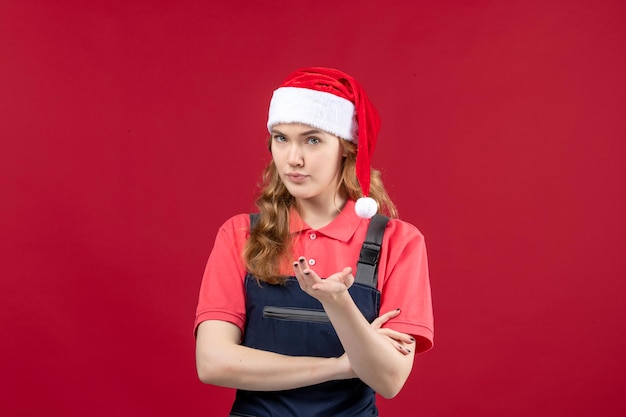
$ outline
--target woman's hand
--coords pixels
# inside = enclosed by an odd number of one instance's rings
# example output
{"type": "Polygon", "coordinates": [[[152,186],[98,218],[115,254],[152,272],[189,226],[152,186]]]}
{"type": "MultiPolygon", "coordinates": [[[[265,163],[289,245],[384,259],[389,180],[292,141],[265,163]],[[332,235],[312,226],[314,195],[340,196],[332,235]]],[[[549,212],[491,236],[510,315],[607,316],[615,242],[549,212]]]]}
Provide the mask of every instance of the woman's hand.
{"type": "Polygon", "coordinates": [[[387,328],[380,327],[389,320],[399,315],[400,313],[400,309],[396,309],[383,314],[375,319],[371,324],[372,327],[377,330],[378,333],[386,337],[387,340],[400,352],[405,355],[410,354],[415,347],[415,339],[410,335],[387,328]]]}
{"type": "MultiPolygon", "coordinates": [[[[412,368],[415,349],[412,345],[416,342],[408,335],[382,327],[390,319],[401,313],[398,309],[383,314],[370,323],[365,318],[347,290],[354,284],[354,278],[351,267],[346,268],[325,278],[320,277],[309,267],[306,257],[299,257],[293,265],[295,275],[302,290],[319,301],[323,306],[346,352],[350,367],[354,374],[385,398],[392,398],[398,393],[406,381],[412,368]]],[[[345,357],[341,357],[340,364],[345,365],[345,357]]]]}
{"type": "MultiPolygon", "coordinates": [[[[346,267],[340,272],[335,273],[324,279],[318,276],[313,270],[309,268],[305,257],[301,257],[293,264],[295,275],[301,288],[305,292],[320,301],[331,299],[348,290],[354,282],[354,277],[352,274],[352,268],[346,267]]],[[[394,348],[404,355],[409,355],[414,348],[415,340],[410,335],[387,328],[381,328],[387,321],[399,315],[401,310],[397,309],[388,312],[376,318],[370,325],[380,334],[383,335],[388,342],[392,344],[394,348]]]]}
{"type": "Polygon", "coordinates": [[[293,265],[295,275],[302,290],[320,301],[330,300],[347,291],[354,282],[354,277],[352,274],[352,268],[346,267],[340,272],[335,273],[326,278],[319,277],[313,270],[309,268],[306,258],[300,257],[293,265]]]}

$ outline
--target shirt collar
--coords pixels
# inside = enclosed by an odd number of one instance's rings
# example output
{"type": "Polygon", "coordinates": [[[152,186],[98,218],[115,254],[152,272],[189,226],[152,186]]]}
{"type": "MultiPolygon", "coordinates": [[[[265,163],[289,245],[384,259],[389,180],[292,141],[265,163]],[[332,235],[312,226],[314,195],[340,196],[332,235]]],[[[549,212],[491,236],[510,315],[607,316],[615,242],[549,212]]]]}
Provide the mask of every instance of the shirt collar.
{"type": "MultiPolygon", "coordinates": [[[[341,211],[332,222],[316,231],[339,241],[348,241],[354,234],[363,219],[359,218],[356,214],[354,209],[355,203],[353,200],[348,200],[341,211]]],[[[312,229],[302,219],[295,208],[291,207],[289,215],[290,223],[290,233],[293,234],[312,229]]]]}

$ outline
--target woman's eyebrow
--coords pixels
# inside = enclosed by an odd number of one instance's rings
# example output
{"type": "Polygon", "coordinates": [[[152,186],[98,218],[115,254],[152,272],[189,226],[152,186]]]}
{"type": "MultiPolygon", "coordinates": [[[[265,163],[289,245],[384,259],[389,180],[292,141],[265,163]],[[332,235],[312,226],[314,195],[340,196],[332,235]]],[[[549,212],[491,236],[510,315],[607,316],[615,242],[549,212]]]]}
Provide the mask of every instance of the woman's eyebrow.
{"type": "Polygon", "coordinates": [[[313,134],[320,134],[321,132],[320,130],[314,129],[312,130],[308,130],[310,131],[303,132],[298,135],[302,136],[305,136],[313,134]]]}
{"type": "MultiPolygon", "coordinates": [[[[305,136],[315,134],[320,134],[323,132],[317,129],[313,129],[311,130],[310,130],[296,134],[299,136],[305,136]]],[[[272,129],[271,132],[271,134],[276,134],[284,136],[288,136],[286,134],[276,129],[272,129]]]]}

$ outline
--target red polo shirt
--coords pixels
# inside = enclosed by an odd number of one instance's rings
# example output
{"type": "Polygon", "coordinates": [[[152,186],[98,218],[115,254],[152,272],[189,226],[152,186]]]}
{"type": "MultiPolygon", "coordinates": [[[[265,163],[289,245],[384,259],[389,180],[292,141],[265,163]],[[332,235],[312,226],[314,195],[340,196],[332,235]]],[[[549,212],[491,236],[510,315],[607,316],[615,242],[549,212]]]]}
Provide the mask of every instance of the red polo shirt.
{"type": "MultiPolygon", "coordinates": [[[[433,346],[433,314],[426,251],[423,235],[412,225],[397,219],[391,219],[385,231],[378,270],[378,289],[381,293],[381,314],[399,308],[402,312],[395,318],[390,320],[383,326],[412,335],[418,340],[417,352],[424,352],[433,346]]],[[[240,214],[229,219],[220,227],[203,276],[195,320],[195,328],[204,320],[223,320],[237,325],[243,332],[246,318],[244,280],[246,272],[241,256],[250,229],[249,214],[240,214]]],[[[312,269],[321,277],[328,276],[350,265],[355,272],[361,246],[366,236],[369,220],[359,218],[354,211],[354,201],[348,201],[337,217],[325,227],[315,230],[306,225],[294,209],[290,214],[290,230],[293,236],[295,257],[303,256],[308,259],[312,269]]],[[[294,275],[289,262],[281,272],[287,275],[294,275]]]]}

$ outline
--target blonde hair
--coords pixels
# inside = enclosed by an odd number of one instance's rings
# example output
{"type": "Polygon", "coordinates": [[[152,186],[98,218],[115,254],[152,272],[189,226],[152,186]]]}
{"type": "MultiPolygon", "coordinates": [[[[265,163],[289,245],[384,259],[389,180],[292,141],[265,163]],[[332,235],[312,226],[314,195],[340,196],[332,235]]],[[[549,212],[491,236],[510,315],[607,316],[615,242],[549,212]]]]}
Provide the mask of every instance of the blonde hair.
{"type": "MultiPolygon", "coordinates": [[[[275,165],[272,160],[266,167],[262,176],[261,191],[255,203],[259,210],[259,218],[256,226],[252,228],[243,252],[243,258],[248,272],[258,280],[272,284],[281,284],[285,282],[286,276],[279,274],[283,266],[289,265],[292,258],[291,248],[292,244],[289,223],[289,212],[291,208],[296,206],[296,200],[288,191],[279,176],[275,165]]],[[[346,154],[342,163],[340,179],[337,192],[344,192],[350,200],[356,200],[363,196],[356,174],[356,159],[357,147],[351,142],[339,139],[346,154]]],[[[369,196],[378,202],[380,213],[397,219],[397,209],[386,192],[379,171],[371,168],[370,191],[369,196]]]]}

